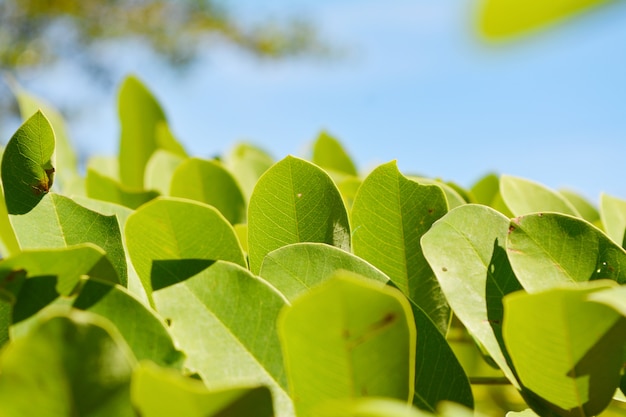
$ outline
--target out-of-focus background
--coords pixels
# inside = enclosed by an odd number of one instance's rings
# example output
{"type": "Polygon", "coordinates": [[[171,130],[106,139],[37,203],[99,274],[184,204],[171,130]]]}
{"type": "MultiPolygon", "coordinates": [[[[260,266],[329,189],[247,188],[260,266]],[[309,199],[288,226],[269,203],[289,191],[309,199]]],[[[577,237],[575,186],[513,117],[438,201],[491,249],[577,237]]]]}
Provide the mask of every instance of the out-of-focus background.
{"type": "MultiPolygon", "coordinates": [[[[84,162],[90,154],[116,154],[119,134],[116,104],[117,85],[126,74],[134,73],[148,85],[165,108],[171,128],[190,153],[201,156],[221,154],[237,141],[252,141],[279,159],[288,154],[305,155],[308,145],[323,128],[339,139],[363,171],[395,158],[403,172],[438,177],[467,186],[489,171],[527,177],[554,188],[571,188],[597,203],[600,191],[626,199],[626,1],[573,0],[569,2],[508,1],[509,9],[498,9],[498,0],[351,0],[125,1],[68,1],[0,0],[0,62],[4,71],[30,91],[61,109],[68,121],[70,135],[84,162]],[[575,10],[540,10],[543,4],[568,4],[575,10]],[[542,26],[542,20],[559,22],[542,26]]],[[[10,89],[0,82],[0,142],[4,144],[19,125],[10,89]]]]}

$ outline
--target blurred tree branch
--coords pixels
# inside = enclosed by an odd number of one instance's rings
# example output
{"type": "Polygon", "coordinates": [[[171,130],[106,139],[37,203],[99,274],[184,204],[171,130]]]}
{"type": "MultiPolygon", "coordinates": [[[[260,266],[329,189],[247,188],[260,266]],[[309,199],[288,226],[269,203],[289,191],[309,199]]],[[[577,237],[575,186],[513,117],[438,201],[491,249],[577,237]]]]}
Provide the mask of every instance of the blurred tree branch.
{"type": "Polygon", "coordinates": [[[182,0],[176,1],[148,0],[1,0],[0,5],[0,67],[16,70],[44,65],[61,58],[66,59],[90,48],[99,42],[132,38],[140,39],[175,66],[187,64],[197,56],[203,40],[216,38],[239,47],[257,56],[268,58],[284,58],[298,55],[327,54],[331,49],[321,41],[311,24],[302,20],[294,19],[279,23],[271,21],[250,26],[241,24],[213,0],[182,0]]]}

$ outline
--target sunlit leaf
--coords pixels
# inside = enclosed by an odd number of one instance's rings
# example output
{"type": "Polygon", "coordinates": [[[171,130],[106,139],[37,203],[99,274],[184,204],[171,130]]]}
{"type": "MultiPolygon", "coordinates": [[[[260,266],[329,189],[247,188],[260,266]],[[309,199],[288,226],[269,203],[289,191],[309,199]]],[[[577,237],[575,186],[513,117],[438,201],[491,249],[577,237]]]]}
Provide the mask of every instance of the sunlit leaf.
{"type": "Polygon", "coordinates": [[[58,110],[38,97],[28,92],[16,83],[10,83],[12,89],[16,97],[23,120],[27,120],[40,110],[45,114],[53,129],[55,137],[55,156],[56,164],[62,168],[59,172],[55,173],[55,179],[65,193],[73,193],[76,189],[78,178],[78,159],[68,136],[63,117],[58,110]]]}
{"type": "Polygon", "coordinates": [[[626,252],[603,233],[587,222],[578,218],[557,213],[536,213],[512,219],[506,245],[509,259],[517,277],[527,291],[534,292],[547,289],[563,284],[588,281],[594,279],[611,279],[621,283],[626,283],[626,252]]]}
{"type": "Polygon", "coordinates": [[[229,150],[224,157],[223,161],[224,165],[232,174],[237,179],[242,191],[246,197],[246,201],[248,201],[258,180],[264,172],[268,170],[274,163],[273,158],[266,152],[257,146],[247,143],[238,143],[229,150]]]}
{"type": "Polygon", "coordinates": [[[276,322],[279,312],[287,302],[276,290],[241,267],[231,263],[219,261],[191,278],[154,292],[154,298],[158,312],[170,322],[170,329],[181,349],[186,352],[188,358],[186,366],[200,375],[207,385],[265,384],[270,388],[274,397],[274,405],[278,416],[293,416],[292,404],[286,392],[287,384],[281,351],[276,330],[276,322]]]}
{"type": "Polygon", "coordinates": [[[314,142],[312,152],[312,162],[325,169],[335,171],[346,175],[357,176],[357,171],[355,165],[346,151],[338,140],[325,131],[322,131],[314,142]]]}
{"type": "Polygon", "coordinates": [[[147,190],[156,190],[162,195],[169,196],[171,180],[176,168],[186,159],[167,150],[157,149],[152,155],[148,161],[145,171],[144,185],[147,190]]]}
{"type": "Polygon", "coordinates": [[[319,168],[310,163],[292,156],[288,156],[270,168],[259,180],[250,199],[248,214],[248,239],[250,267],[253,273],[258,273],[264,258],[269,252],[292,243],[307,242],[327,243],[345,250],[350,250],[350,228],[347,215],[343,201],[336,187],[328,175],[319,168]]]}
{"type": "Polygon", "coordinates": [[[158,192],[152,190],[148,191],[129,189],[114,179],[100,174],[96,170],[87,169],[86,184],[85,182],[87,197],[119,204],[134,209],[158,196],[158,192]]]}
{"type": "Polygon", "coordinates": [[[132,189],[140,190],[144,189],[144,174],[147,162],[156,149],[164,149],[179,154],[182,148],[163,126],[166,121],[165,114],[156,99],[140,80],[133,76],[129,76],[123,82],[120,88],[118,100],[118,106],[121,130],[119,158],[120,178],[121,183],[132,189]]]}
{"type": "Polygon", "coordinates": [[[580,217],[580,215],[571,203],[556,191],[550,189],[539,183],[525,179],[511,176],[503,175],[500,179],[500,192],[505,204],[514,216],[521,216],[529,213],[540,212],[557,212],[580,217]]]}
{"type": "Polygon", "coordinates": [[[410,307],[405,297],[397,290],[368,282],[357,276],[344,271],[293,301],[292,305],[282,312],[278,324],[284,355],[290,390],[298,417],[316,416],[316,408],[331,400],[365,397],[387,397],[407,401],[413,398],[415,340],[416,334],[410,307]]]}
{"type": "Polygon", "coordinates": [[[25,214],[32,210],[48,192],[53,183],[55,169],[53,165],[52,158],[55,147],[55,139],[53,130],[48,120],[39,110],[23,124],[15,133],[7,144],[3,154],[1,169],[2,182],[7,210],[9,214],[25,214]]]}
{"type": "Polygon", "coordinates": [[[196,274],[216,260],[226,260],[245,266],[244,254],[232,227],[224,217],[213,207],[197,202],[172,198],[158,198],[141,207],[127,219],[125,230],[126,242],[132,262],[148,294],[155,289],[186,279],[196,274]]]}
{"type": "Polygon", "coordinates": [[[54,193],[50,193],[43,196],[41,200],[28,214],[18,215],[11,215],[10,218],[20,245],[24,249],[37,249],[62,248],[83,243],[92,243],[102,248],[106,253],[109,260],[114,267],[122,285],[127,285],[127,276],[126,263],[121,233],[116,217],[103,215],[85,208],[66,197],[54,193]]]}
{"type": "Polygon", "coordinates": [[[533,294],[518,292],[504,298],[505,313],[503,330],[505,342],[519,378],[524,387],[542,398],[548,408],[560,416],[595,416],[607,406],[619,384],[626,338],[626,320],[608,306],[587,301],[589,294],[608,287],[606,283],[600,282],[575,288],[559,288],[533,294]]]}
{"type": "Polygon", "coordinates": [[[205,203],[211,205],[220,211],[231,224],[244,222],[246,217],[244,195],[233,177],[219,162],[197,158],[189,158],[179,165],[172,176],[169,195],[176,197],[181,197],[205,203]]]}
{"type": "Polygon", "coordinates": [[[586,198],[579,194],[570,190],[564,189],[559,191],[562,196],[566,198],[567,201],[572,204],[577,211],[582,217],[582,218],[595,225],[598,226],[598,222],[600,221],[600,215],[598,211],[586,198]]]}
{"type": "Polygon", "coordinates": [[[298,243],[285,246],[269,253],[264,260],[259,275],[270,283],[284,295],[288,300],[292,300],[309,289],[325,281],[337,271],[342,270],[353,272],[382,283],[386,283],[389,279],[385,274],[362,259],[335,247],[319,243],[298,243]]]}
{"type": "Polygon", "coordinates": [[[220,387],[213,386],[209,389],[201,382],[167,369],[159,368],[150,363],[142,363],[134,370],[131,386],[131,397],[133,404],[142,417],[210,417],[243,416],[270,417],[274,416],[271,393],[267,388],[262,386],[250,387],[245,385],[220,387]]]}
{"type": "Polygon", "coordinates": [[[510,220],[495,210],[482,205],[468,204],[452,210],[432,226],[422,239],[424,255],[433,269],[444,293],[455,314],[470,332],[480,343],[514,386],[518,382],[506,359],[501,332],[503,311],[502,298],[507,294],[522,288],[512,272],[504,247],[510,220]]]}
{"type": "Polygon", "coordinates": [[[621,246],[623,246],[626,228],[626,201],[603,193],[600,200],[600,215],[602,223],[607,234],[614,242],[621,246]]]}
{"type": "Polygon", "coordinates": [[[404,177],[397,169],[395,162],[391,162],[378,167],[365,179],[358,192],[353,205],[352,214],[353,235],[352,240],[354,253],[378,268],[385,273],[404,294],[427,313],[443,334],[446,333],[450,317],[450,310],[434,274],[422,253],[420,239],[433,223],[447,212],[447,203],[442,189],[436,185],[421,185],[404,177]]]}

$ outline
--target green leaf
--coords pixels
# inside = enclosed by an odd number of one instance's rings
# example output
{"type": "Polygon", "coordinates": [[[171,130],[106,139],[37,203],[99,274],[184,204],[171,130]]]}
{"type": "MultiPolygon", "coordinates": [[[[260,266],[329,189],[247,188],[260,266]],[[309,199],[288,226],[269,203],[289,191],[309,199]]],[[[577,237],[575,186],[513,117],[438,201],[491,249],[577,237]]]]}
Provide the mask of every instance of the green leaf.
{"type": "Polygon", "coordinates": [[[496,174],[490,173],[479,179],[470,189],[471,202],[486,205],[497,210],[509,218],[514,217],[502,199],[500,192],[500,179],[496,174]]]}
{"type": "Polygon", "coordinates": [[[156,190],[162,195],[169,196],[171,180],[176,168],[186,159],[167,150],[157,149],[152,155],[148,161],[145,172],[145,188],[149,190],[156,190]]]}
{"type": "Polygon", "coordinates": [[[286,392],[287,385],[276,328],[276,322],[279,312],[286,302],[276,290],[241,267],[230,263],[219,261],[189,279],[154,292],[154,298],[158,312],[172,323],[170,329],[180,347],[189,356],[185,366],[200,375],[207,385],[224,384],[258,383],[268,385],[273,393],[277,415],[286,416],[293,415],[291,402],[286,392]]]}
{"type": "Polygon", "coordinates": [[[12,306],[10,302],[4,299],[3,295],[0,291],[0,349],[10,340],[9,331],[12,321],[12,306]]]}
{"type": "Polygon", "coordinates": [[[508,412],[505,417],[540,417],[531,409],[527,409],[519,412],[508,412]]]}
{"type": "Polygon", "coordinates": [[[55,147],[55,139],[53,130],[48,120],[39,110],[18,129],[7,144],[3,155],[1,169],[2,182],[7,210],[9,214],[25,214],[32,210],[49,190],[52,185],[55,170],[51,160],[55,147]]]}
{"type": "Polygon", "coordinates": [[[43,196],[38,205],[25,215],[12,215],[10,219],[17,236],[20,246],[24,249],[39,249],[62,248],[83,243],[93,243],[105,251],[110,262],[114,267],[122,285],[127,285],[127,272],[122,237],[116,216],[105,216],[85,208],[66,197],[52,193],[43,196]]]}
{"type": "Polygon", "coordinates": [[[248,236],[250,268],[253,273],[258,273],[264,258],[269,252],[292,243],[307,242],[315,242],[326,243],[350,251],[350,228],[346,211],[341,197],[334,183],[326,173],[314,165],[301,159],[289,156],[271,167],[259,180],[250,199],[248,215],[249,221],[248,236]]]}
{"type": "MultiPolygon", "coordinates": [[[[586,301],[587,297],[595,291],[607,288],[607,283],[600,282],[581,287],[554,289],[534,294],[519,292],[505,297],[504,338],[517,373],[523,386],[547,402],[546,406],[560,416],[596,416],[609,404],[619,383],[626,335],[626,320],[612,309],[604,305],[586,301]]],[[[540,415],[545,414],[535,409],[540,415]]]]}
{"type": "Polygon", "coordinates": [[[114,179],[100,174],[96,170],[87,169],[86,188],[87,197],[99,200],[107,201],[135,209],[145,203],[157,197],[159,193],[155,191],[140,191],[128,188],[114,179]]]}
{"type": "Polygon", "coordinates": [[[19,244],[9,220],[9,216],[4,197],[3,187],[0,186],[0,257],[7,257],[20,252],[19,244]]]}
{"type": "Polygon", "coordinates": [[[517,381],[507,361],[501,334],[502,316],[502,296],[521,288],[512,271],[504,248],[510,220],[497,211],[482,205],[468,204],[452,210],[437,222],[432,227],[422,238],[422,244],[425,256],[435,273],[443,291],[455,314],[473,336],[484,348],[513,385],[517,387],[517,381]]]}
{"type": "Polygon", "coordinates": [[[199,381],[183,376],[176,372],[166,369],[159,368],[150,363],[142,363],[134,370],[131,387],[131,397],[133,404],[142,417],[208,417],[245,416],[270,417],[274,416],[271,393],[267,388],[262,386],[252,387],[243,385],[234,387],[212,387],[208,389],[199,381]]]}
{"type": "MultiPolygon", "coordinates": [[[[116,216],[119,224],[120,230],[124,231],[127,218],[133,213],[133,210],[123,206],[108,202],[92,199],[85,197],[74,197],[74,201],[89,209],[108,216],[116,216]]],[[[145,304],[149,304],[148,297],[141,281],[132,263],[125,240],[125,234],[122,232],[122,238],[124,249],[127,268],[127,278],[128,282],[126,286],[128,290],[145,304]]]]}
{"type": "Polygon", "coordinates": [[[321,409],[316,410],[318,417],[434,417],[435,415],[415,408],[403,401],[389,398],[378,398],[362,397],[355,399],[346,399],[334,401],[329,403],[321,409]]]}
{"type": "Polygon", "coordinates": [[[155,130],[155,137],[157,146],[157,150],[164,150],[176,155],[182,158],[186,158],[188,155],[183,146],[180,144],[171,131],[168,125],[164,120],[161,120],[156,123],[155,130]]]}
{"type": "Polygon", "coordinates": [[[159,365],[173,367],[180,367],[185,356],[176,348],[167,328],[161,318],[122,288],[108,283],[90,279],[85,281],[79,294],[71,305],[75,308],[91,312],[106,318],[113,324],[124,338],[138,360],[149,360],[159,365]]]}
{"type": "Polygon", "coordinates": [[[557,1],[529,0],[486,0],[481,7],[479,25],[482,32],[489,38],[497,39],[520,35],[547,25],[573,16],[595,6],[610,3],[610,0],[579,0],[557,1]]]}
{"type": "Polygon", "coordinates": [[[2,408],[0,415],[9,417],[28,416],[48,417],[99,416],[109,416],[130,417],[134,416],[130,403],[130,377],[135,360],[113,326],[91,315],[75,312],[68,316],[55,316],[43,321],[23,338],[14,341],[5,347],[0,358],[0,401],[2,408]]]}
{"type": "Polygon", "coordinates": [[[603,233],[587,222],[581,219],[557,213],[537,213],[512,219],[507,242],[507,253],[514,271],[519,280],[527,291],[535,292],[547,289],[563,284],[588,281],[594,279],[611,279],[621,283],[626,283],[626,252],[603,233]]]}
{"type": "Polygon", "coordinates": [[[600,199],[600,214],[601,220],[607,235],[616,243],[622,247],[625,240],[626,220],[626,201],[603,193],[600,199]]]}
{"type": "Polygon", "coordinates": [[[344,204],[350,213],[358,190],[363,181],[360,178],[356,177],[347,176],[338,181],[337,184],[338,190],[339,190],[344,201],[344,204]]]}
{"type": "Polygon", "coordinates": [[[55,157],[57,165],[62,168],[55,175],[55,179],[65,194],[75,190],[79,180],[78,167],[78,159],[70,141],[68,136],[63,117],[58,110],[38,97],[29,93],[15,82],[10,82],[10,86],[16,96],[22,118],[26,120],[41,110],[45,114],[53,129],[55,137],[55,157]]]}
{"type": "MultiPolygon", "coordinates": [[[[340,249],[328,245],[313,243],[301,243],[283,247],[267,255],[261,269],[260,276],[276,287],[291,302],[309,289],[329,279],[340,270],[352,272],[382,284],[388,282],[388,277],[365,261],[340,249]]],[[[425,409],[434,410],[437,403],[442,400],[450,400],[465,404],[469,407],[473,406],[471,388],[462,368],[442,334],[423,311],[412,302],[411,306],[419,335],[415,359],[416,366],[414,404],[425,409]]]]}
{"type": "Polygon", "coordinates": [[[232,174],[236,178],[248,202],[258,180],[264,172],[268,170],[274,163],[273,158],[265,151],[251,144],[245,143],[238,143],[225,155],[223,161],[224,165],[232,174]]]}
{"type": "Polygon", "coordinates": [[[436,185],[421,185],[404,177],[398,170],[394,161],[377,167],[364,181],[359,190],[355,199],[352,212],[353,235],[352,240],[354,253],[372,264],[385,273],[404,294],[426,312],[444,335],[447,330],[450,318],[450,309],[441,290],[434,274],[423,255],[420,243],[420,239],[436,220],[447,212],[447,203],[442,189],[436,185]]]}
{"type": "Polygon", "coordinates": [[[337,139],[325,131],[322,131],[314,142],[312,152],[312,162],[325,169],[335,171],[344,174],[354,176],[358,175],[356,168],[352,160],[346,151],[337,139]]]}
{"type": "Polygon", "coordinates": [[[309,289],[325,281],[340,269],[352,272],[385,284],[389,279],[385,274],[365,261],[358,257],[335,247],[319,243],[298,243],[285,246],[269,253],[264,260],[259,275],[266,280],[282,293],[290,302],[309,289]]]}
{"type": "Polygon", "coordinates": [[[357,275],[343,272],[311,290],[297,299],[281,313],[278,324],[289,382],[289,387],[298,417],[316,416],[316,408],[331,400],[365,397],[387,397],[407,401],[413,398],[415,346],[416,332],[409,304],[404,296],[397,290],[364,280],[357,275]]]}
{"type": "Polygon", "coordinates": [[[80,281],[81,275],[87,275],[117,284],[119,279],[113,266],[108,259],[105,252],[98,246],[89,243],[85,243],[70,247],[41,250],[30,250],[24,251],[13,257],[0,261],[0,288],[4,288],[14,280],[14,274],[18,271],[25,271],[28,277],[45,276],[57,276],[56,292],[67,297],[72,293],[80,281]]]}
{"type": "Polygon", "coordinates": [[[190,158],[179,164],[171,179],[170,196],[186,198],[208,204],[218,209],[231,224],[245,222],[246,208],[243,194],[234,178],[219,162],[194,158],[190,158]]]}
{"type": "Polygon", "coordinates": [[[506,205],[515,216],[521,216],[529,213],[551,211],[580,217],[580,215],[573,205],[557,192],[546,187],[538,183],[526,179],[503,175],[500,180],[500,193],[506,205]]]}
{"type": "Polygon", "coordinates": [[[201,203],[188,200],[160,197],[141,207],[127,219],[125,230],[126,243],[133,264],[149,297],[153,290],[185,279],[196,274],[216,260],[227,260],[242,266],[246,265],[243,252],[233,228],[228,222],[215,208],[201,203]]]}
{"type": "Polygon", "coordinates": [[[424,311],[411,301],[410,302],[415,324],[418,334],[415,358],[415,376],[413,404],[423,410],[434,412],[438,404],[443,401],[451,401],[465,406],[471,409],[475,406],[472,391],[467,375],[444,336],[424,311]]]}
{"type": "MultiPolygon", "coordinates": [[[[148,89],[136,77],[128,76],[123,82],[120,89],[118,101],[118,106],[121,130],[119,158],[120,178],[121,183],[131,189],[144,190],[144,174],[147,162],[155,150],[168,143],[167,142],[162,131],[157,139],[157,131],[163,129],[162,124],[166,122],[165,114],[157,101],[148,89]]],[[[170,146],[166,149],[176,152],[179,148],[170,146]]]]}
{"type": "Polygon", "coordinates": [[[586,198],[579,194],[570,190],[564,189],[559,191],[561,195],[567,199],[581,215],[582,218],[595,225],[600,221],[600,215],[598,211],[586,198]]]}
{"type": "Polygon", "coordinates": [[[448,204],[448,208],[451,209],[467,203],[458,191],[449,185],[441,181],[434,179],[423,177],[419,177],[411,176],[407,178],[422,185],[436,185],[440,187],[444,193],[448,204]]]}

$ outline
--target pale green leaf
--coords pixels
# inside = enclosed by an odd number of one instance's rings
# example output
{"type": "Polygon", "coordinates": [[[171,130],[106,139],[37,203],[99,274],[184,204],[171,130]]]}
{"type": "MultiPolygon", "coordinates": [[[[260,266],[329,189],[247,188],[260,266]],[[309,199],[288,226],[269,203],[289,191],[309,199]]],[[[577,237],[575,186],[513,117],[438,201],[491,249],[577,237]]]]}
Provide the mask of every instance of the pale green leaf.
{"type": "Polygon", "coordinates": [[[208,204],[218,209],[231,224],[244,222],[246,217],[246,207],[243,194],[234,178],[219,162],[197,158],[189,158],[179,165],[172,176],[169,195],[189,199],[208,204]]]}
{"type": "Polygon", "coordinates": [[[312,162],[324,169],[338,172],[346,175],[355,176],[358,174],[354,163],[346,151],[338,140],[325,131],[322,131],[314,142],[312,148],[312,162]]]}
{"type": "Polygon", "coordinates": [[[608,236],[616,243],[621,246],[624,246],[626,225],[626,201],[602,192],[600,200],[600,216],[602,224],[608,236]]]}
{"type": "Polygon", "coordinates": [[[408,176],[408,179],[412,180],[420,184],[425,185],[436,185],[440,187],[444,193],[448,204],[448,208],[451,209],[467,203],[463,196],[454,188],[447,184],[439,180],[423,177],[408,176]]]}
{"type": "Polygon", "coordinates": [[[508,412],[505,417],[540,417],[531,409],[527,409],[519,412],[508,412]]]}
{"type": "Polygon", "coordinates": [[[344,203],[349,212],[351,211],[353,204],[355,198],[358,190],[363,180],[357,177],[347,176],[337,182],[338,191],[339,190],[344,201],[344,203]]]}
{"type": "Polygon", "coordinates": [[[10,216],[10,220],[16,233],[20,246],[24,249],[62,248],[83,243],[92,243],[102,248],[106,253],[109,260],[115,269],[122,285],[127,285],[127,272],[122,237],[116,216],[106,216],[85,208],[66,197],[52,193],[45,195],[37,205],[27,214],[10,216]]]}
{"type": "Polygon", "coordinates": [[[479,28],[489,38],[497,39],[520,35],[530,31],[542,28],[550,24],[572,17],[593,7],[611,2],[611,0],[579,0],[557,1],[531,0],[485,0],[482,4],[479,16],[479,28]]]}
{"type": "Polygon", "coordinates": [[[149,297],[152,290],[183,280],[196,274],[216,260],[227,260],[242,266],[246,265],[243,252],[233,228],[228,222],[215,208],[201,203],[188,200],[160,197],[142,206],[128,218],[124,231],[128,250],[133,264],[149,297]]]}
{"type": "Polygon", "coordinates": [[[621,283],[626,283],[626,252],[599,230],[584,220],[578,218],[557,213],[537,213],[512,219],[506,245],[509,259],[517,277],[527,291],[534,292],[551,288],[558,285],[600,279],[611,279],[621,283]]]}
{"type": "Polygon", "coordinates": [[[182,158],[186,158],[188,155],[181,143],[177,140],[171,131],[168,125],[164,120],[159,120],[161,121],[157,121],[155,128],[155,137],[157,146],[157,150],[164,150],[176,155],[182,158]]]}
{"type": "Polygon", "coordinates": [[[167,150],[157,149],[152,155],[148,161],[145,172],[145,177],[144,181],[146,189],[158,191],[161,195],[169,195],[171,180],[176,168],[186,159],[167,150]]]}
{"type": "Polygon", "coordinates": [[[505,204],[515,216],[521,216],[529,213],[540,212],[557,212],[580,217],[580,215],[571,203],[556,191],[550,189],[539,183],[525,179],[506,175],[503,175],[500,179],[500,192],[505,204]]]}
{"type": "Polygon", "coordinates": [[[504,248],[510,220],[497,211],[482,205],[468,204],[452,210],[437,222],[432,227],[422,238],[422,244],[425,256],[435,273],[443,291],[455,314],[474,337],[484,348],[513,385],[517,386],[517,381],[507,361],[501,334],[502,318],[503,314],[502,301],[503,296],[521,288],[512,271],[504,248]]]}
{"type": "Polygon", "coordinates": [[[117,157],[112,156],[94,155],[89,158],[87,162],[87,170],[92,170],[97,172],[101,175],[111,178],[119,182],[119,162],[117,157]]]}
{"type": "Polygon", "coordinates": [[[335,247],[320,243],[297,243],[285,246],[269,253],[264,260],[259,275],[270,283],[290,301],[315,286],[325,281],[339,270],[345,270],[356,273],[365,277],[385,284],[389,279],[385,274],[370,264],[358,257],[335,247]]]}
{"type": "Polygon", "coordinates": [[[600,222],[600,215],[598,211],[586,198],[574,191],[566,189],[559,190],[559,192],[562,196],[568,200],[580,214],[582,218],[595,225],[600,222]]]}
{"type": "Polygon", "coordinates": [[[118,100],[118,106],[121,129],[119,159],[120,179],[121,183],[132,189],[140,190],[144,189],[144,174],[146,165],[153,152],[159,147],[156,136],[157,126],[166,121],[165,115],[161,107],[150,91],[135,77],[129,76],[123,82],[120,88],[118,100]]]}
{"type": "Polygon", "coordinates": [[[509,218],[514,217],[502,199],[500,192],[500,178],[495,174],[491,173],[484,176],[474,183],[470,189],[471,202],[488,206],[500,212],[509,218]]]}
{"type": "Polygon", "coordinates": [[[264,258],[269,252],[292,243],[307,242],[327,243],[345,250],[350,250],[350,228],[346,211],[341,197],[334,183],[326,173],[314,165],[301,159],[289,156],[271,167],[259,180],[250,199],[248,215],[249,219],[248,238],[250,267],[253,273],[258,273],[264,258]]]}
{"type": "Polygon", "coordinates": [[[264,172],[268,170],[274,163],[274,159],[265,151],[251,144],[245,143],[238,143],[225,155],[223,161],[224,165],[232,174],[235,177],[248,201],[258,180],[264,172]]]}
{"type": "Polygon", "coordinates": [[[0,358],[0,402],[2,406],[0,416],[5,417],[35,416],[40,417],[72,417],[76,416],[95,417],[113,416],[120,417],[131,417],[135,415],[130,404],[130,377],[135,360],[122,339],[113,326],[92,315],[74,312],[69,316],[54,316],[44,320],[24,337],[14,341],[5,347],[0,358]]]}
{"type": "Polygon", "coordinates": [[[85,184],[87,197],[94,199],[110,202],[125,206],[134,209],[147,202],[157,197],[159,193],[151,190],[147,191],[132,189],[126,187],[115,179],[102,175],[93,169],[88,169],[85,184]]]}
{"type": "Polygon", "coordinates": [[[55,170],[52,161],[55,145],[54,133],[48,120],[39,110],[23,124],[14,134],[7,144],[2,157],[1,174],[6,206],[9,214],[25,214],[32,210],[49,190],[52,185],[55,170]]]}
{"type": "Polygon", "coordinates": [[[397,290],[364,280],[357,275],[342,271],[333,278],[314,288],[297,299],[281,313],[278,324],[284,355],[290,390],[298,417],[316,416],[316,408],[331,400],[365,397],[386,397],[409,401],[413,396],[415,345],[416,332],[409,304],[404,296],[397,290]]]}
{"type": "Polygon", "coordinates": [[[142,363],[134,370],[131,386],[131,397],[134,407],[142,417],[236,417],[241,416],[270,417],[274,416],[271,393],[266,387],[259,386],[251,387],[247,385],[220,387],[213,386],[209,389],[201,382],[184,376],[174,371],[157,367],[150,363],[142,363]]]}
{"type": "Polygon", "coordinates": [[[587,297],[595,291],[607,288],[607,283],[600,282],[579,287],[553,289],[533,294],[518,292],[505,297],[504,339],[522,386],[542,399],[551,410],[560,416],[595,416],[607,406],[619,384],[626,338],[626,320],[608,306],[587,301],[587,297]]]}
{"type": "Polygon", "coordinates": [[[444,335],[446,333],[450,318],[450,309],[441,290],[434,274],[423,255],[420,243],[420,239],[433,223],[447,212],[447,203],[442,189],[436,185],[421,185],[404,177],[397,169],[395,162],[391,162],[378,167],[365,179],[356,196],[352,211],[352,222],[353,232],[352,241],[354,253],[378,268],[385,273],[404,294],[426,312],[444,335]]]}
{"type": "Polygon", "coordinates": [[[286,392],[287,386],[280,346],[276,330],[276,322],[279,312],[287,303],[282,296],[265,282],[252,275],[242,267],[226,262],[219,261],[191,278],[154,292],[154,298],[158,312],[172,323],[170,329],[181,349],[186,352],[188,359],[185,366],[200,375],[207,385],[242,384],[265,384],[273,391],[275,409],[278,416],[293,416],[292,404],[286,392]]]}

